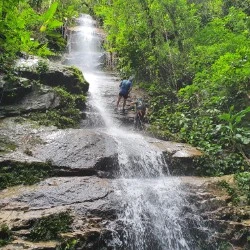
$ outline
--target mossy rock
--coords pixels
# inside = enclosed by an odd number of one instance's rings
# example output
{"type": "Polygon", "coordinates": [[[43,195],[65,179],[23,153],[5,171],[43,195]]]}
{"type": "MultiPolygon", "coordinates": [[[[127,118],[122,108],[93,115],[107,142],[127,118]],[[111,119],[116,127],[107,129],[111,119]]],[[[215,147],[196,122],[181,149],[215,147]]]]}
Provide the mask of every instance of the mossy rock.
{"type": "Polygon", "coordinates": [[[1,226],[0,224],[0,247],[7,245],[12,239],[12,232],[6,224],[2,224],[1,226]]]}
{"type": "Polygon", "coordinates": [[[78,94],[83,94],[87,92],[89,87],[89,83],[85,80],[81,71],[77,68],[73,66],[65,66],[60,63],[56,63],[52,62],[39,58],[35,57],[36,58],[30,58],[27,60],[22,59],[17,62],[16,69],[19,74],[20,75],[31,80],[39,80],[42,84],[54,87],[57,86],[63,87],[71,93],[78,94]]]}
{"type": "Polygon", "coordinates": [[[7,153],[16,149],[17,146],[16,145],[14,142],[9,140],[6,136],[0,135],[0,155],[6,153],[7,153]]]}
{"type": "Polygon", "coordinates": [[[20,99],[21,99],[26,95],[32,91],[32,88],[34,83],[28,79],[26,78],[18,77],[14,77],[10,78],[6,76],[1,81],[1,87],[0,92],[2,96],[1,101],[1,105],[8,105],[18,103],[20,99]]]}
{"type": "Polygon", "coordinates": [[[73,221],[73,219],[69,212],[65,211],[67,212],[63,212],[38,219],[34,224],[31,230],[30,234],[28,238],[33,241],[46,241],[58,239],[60,238],[60,233],[66,232],[70,230],[70,227],[73,221]]]}
{"type": "Polygon", "coordinates": [[[56,169],[52,167],[50,163],[29,163],[9,162],[1,162],[0,167],[0,190],[4,189],[5,188],[17,185],[31,185],[36,183],[47,178],[55,175],[56,169]]]}

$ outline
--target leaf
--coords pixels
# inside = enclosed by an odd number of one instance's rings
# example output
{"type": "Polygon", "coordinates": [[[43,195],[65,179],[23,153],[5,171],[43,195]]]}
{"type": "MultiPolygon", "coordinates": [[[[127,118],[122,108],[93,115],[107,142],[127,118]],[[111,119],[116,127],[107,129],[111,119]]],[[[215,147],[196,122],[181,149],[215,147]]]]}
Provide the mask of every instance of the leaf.
{"type": "Polygon", "coordinates": [[[56,11],[58,6],[58,2],[54,2],[50,7],[42,16],[42,17],[45,21],[46,22],[51,19],[54,15],[56,11]]]}
{"type": "Polygon", "coordinates": [[[45,20],[40,29],[40,32],[42,32],[46,31],[48,24],[49,26],[50,21],[53,17],[56,11],[58,6],[58,2],[54,2],[50,7],[45,14],[42,15],[42,18],[45,20]]]}
{"type": "Polygon", "coordinates": [[[245,109],[239,112],[233,116],[234,120],[235,120],[235,124],[238,124],[242,119],[243,118],[244,118],[246,114],[250,112],[250,106],[245,109]]]}
{"type": "Polygon", "coordinates": [[[40,32],[42,32],[46,31],[46,26],[42,25],[40,29],[40,32]]]}
{"type": "Polygon", "coordinates": [[[63,23],[57,20],[52,20],[54,21],[50,21],[48,25],[50,29],[52,29],[60,27],[64,24],[63,23]]]}
{"type": "Polygon", "coordinates": [[[219,114],[219,119],[226,121],[230,121],[231,115],[228,113],[224,113],[220,115],[219,114]]]}

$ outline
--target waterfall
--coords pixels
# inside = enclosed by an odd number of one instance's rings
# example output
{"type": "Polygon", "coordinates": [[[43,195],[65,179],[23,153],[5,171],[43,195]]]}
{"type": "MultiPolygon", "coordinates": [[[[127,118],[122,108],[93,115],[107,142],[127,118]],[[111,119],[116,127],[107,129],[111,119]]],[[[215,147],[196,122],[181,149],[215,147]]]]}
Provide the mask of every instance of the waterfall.
{"type": "Polygon", "coordinates": [[[84,127],[90,127],[94,129],[100,129],[113,137],[117,142],[118,146],[119,170],[116,176],[116,184],[114,188],[116,194],[119,199],[121,209],[120,210],[117,221],[110,223],[108,227],[112,232],[112,239],[107,240],[108,249],[161,250],[194,250],[204,249],[199,242],[203,240],[197,237],[197,230],[205,231],[207,230],[204,226],[199,216],[195,214],[195,208],[186,200],[185,191],[179,178],[170,176],[168,171],[168,167],[161,152],[148,143],[143,135],[135,133],[128,127],[124,127],[114,111],[120,79],[110,72],[105,72],[102,68],[102,64],[104,52],[101,46],[101,40],[99,35],[96,31],[96,23],[89,15],[82,15],[79,19],[79,25],[72,30],[71,45],[71,49],[69,55],[69,64],[78,66],[83,72],[86,79],[90,84],[87,111],[87,120],[81,125],[84,127]]]}

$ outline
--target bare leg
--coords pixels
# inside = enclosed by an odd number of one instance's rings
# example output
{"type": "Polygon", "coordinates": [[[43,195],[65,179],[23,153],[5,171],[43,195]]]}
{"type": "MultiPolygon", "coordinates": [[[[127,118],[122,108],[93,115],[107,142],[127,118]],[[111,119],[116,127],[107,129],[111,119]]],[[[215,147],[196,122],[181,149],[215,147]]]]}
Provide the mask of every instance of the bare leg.
{"type": "Polygon", "coordinates": [[[124,99],[123,104],[123,111],[125,109],[126,101],[125,97],[124,99]]]}
{"type": "Polygon", "coordinates": [[[118,110],[119,103],[121,99],[121,98],[120,94],[118,97],[116,106],[118,110]]]}

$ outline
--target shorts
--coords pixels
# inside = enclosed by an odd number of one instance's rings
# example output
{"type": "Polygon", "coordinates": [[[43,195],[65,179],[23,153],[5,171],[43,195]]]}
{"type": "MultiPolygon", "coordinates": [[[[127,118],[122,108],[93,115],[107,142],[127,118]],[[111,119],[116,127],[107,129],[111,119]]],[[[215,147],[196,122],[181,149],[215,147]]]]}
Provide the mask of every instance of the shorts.
{"type": "Polygon", "coordinates": [[[129,98],[128,97],[128,93],[125,94],[121,92],[120,91],[119,96],[120,96],[124,98],[125,99],[129,98]]]}

